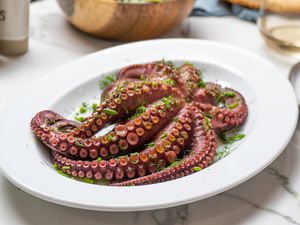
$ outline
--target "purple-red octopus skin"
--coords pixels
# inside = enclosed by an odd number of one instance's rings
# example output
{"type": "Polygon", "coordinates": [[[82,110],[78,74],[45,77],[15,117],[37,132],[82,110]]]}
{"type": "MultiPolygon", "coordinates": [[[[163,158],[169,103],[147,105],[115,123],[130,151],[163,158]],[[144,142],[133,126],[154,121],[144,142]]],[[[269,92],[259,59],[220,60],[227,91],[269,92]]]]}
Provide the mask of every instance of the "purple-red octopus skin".
{"type": "Polygon", "coordinates": [[[217,146],[217,135],[242,125],[248,116],[248,109],[244,97],[237,91],[231,88],[222,87],[216,83],[203,82],[201,71],[188,62],[178,68],[170,62],[160,61],[144,64],[134,65],[121,69],[117,75],[117,81],[110,83],[103,92],[100,101],[92,115],[85,118],[83,122],[78,122],[64,118],[57,113],[49,110],[38,112],[31,121],[31,128],[36,137],[50,149],[50,157],[56,169],[75,178],[88,178],[96,181],[105,179],[109,181],[111,186],[130,186],[152,184],[172,180],[189,175],[207,167],[213,162],[217,146]],[[97,133],[107,126],[114,124],[114,128],[100,137],[97,133]]]}

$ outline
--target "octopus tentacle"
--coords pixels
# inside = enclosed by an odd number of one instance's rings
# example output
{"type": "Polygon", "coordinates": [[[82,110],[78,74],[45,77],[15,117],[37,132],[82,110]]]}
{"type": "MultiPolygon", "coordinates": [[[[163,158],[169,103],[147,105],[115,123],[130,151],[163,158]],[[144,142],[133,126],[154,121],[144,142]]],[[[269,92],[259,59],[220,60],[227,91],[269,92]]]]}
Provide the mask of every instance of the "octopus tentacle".
{"type": "Polygon", "coordinates": [[[193,99],[197,105],[207,116],[211,117],[211,123],[214,130],[218,133],[227,131],[244,123],[247,116],[248,112],[247,106],[244,97],[238,92],[230,88],[223,88],[219,85],[211,83],[207,83],[205,89],[198,89],[194,91],[193,99]]]}
{"type": "Polygon", "coordinates": [[[134,113],[136,109],[141,105],[145,103],[151,103],[164,97],[167,97],[171,95],[178,96],[180,93],[170,85],[162,81],[156,80],[149,81],[144,81],[134,82],[130,83],[119,89],[112,94],[111,98],[105,100],[97,107],[96,111],[92,116],[87,118],[82,124],[79,129],[78,133],[75,133],[75,136],[80,137],[90,137],[97,132],[107,125],[120,120],[125,117],[134,113]]]}
{"type": "Polygon", "coordinates": [[[195,167],[203,169],[210,165],[213,160],[216,148],[216,138],[215,134],[213,130],[207,130],[207,126],[204,126],[205,121],[204,121],[202,113],[194,107],[195,112],[194,117],[195,125],[197,126],[194,131],[194,137],[192,145],[191,153],[184,157],[179,163],[174,166],[169,167],[159,172],[138,178],[120,182],[115,182],[110,185],[115,186],[131,186],[157,183],[167,181],[186,176],[195,172],[195,167]]]}
{"type": "Polygon", "coordinates": [[[201,71],[188,62],[177,68],[171,63],[162,61],[153,63],[129,66],[118,73],[118,80],[108,86],[101,96],[101,102],[91,116],[86,118],[81,124],[64,118],[57,113],[47,110],[37,113],[30,123],[33,133],[46,145],[51,149],[51,159],[58,169],[72,177],[89,178],[97,180],[106,179],[111,181],[111,185],[116,186],[151,184],[170,180],[185,176],[205,168],[211,164],[216,150],[216,135],[241,125],[245,122],[248,112],[245,100],[239,92],[229,88],[224,88],[216,84],[203,82],[201,71]],[[100,136],[96,134],[106,126],[117,123],[110,132],[100,136]]]}
{"type": "Polygon", "coordinates": [[[144,150],[130,155],[123,155],[120,157],[107,160],[82,161],[69,158],[62,155],[54,151],[52,153],[52,160],[54,164],[56,164],[59,169],[73,176],[88,176],[88,178],[92,178],[98,180],[104,178],[109,180],[114,179],[118,180],[126,178],[131,179],[134,177],[140,177],[150,173],[155,173],[159,168],[164,167],[175,161],[177,156],[181,153],[190,140],[192,130],[191,126],[192,122],[191,117],[191,110],[187,108],[183,108],[179,114],[177,119],[169,124],[164,130],[157,135],[152,147],[148,147],[144,150]],[[165,133],[169,135],[166,136],[160,136],[165,133]]]}
{"type": "MultiPolygon", "coordinates": [[[[72,157],[79,157],[83,159],[94,159],[101,157],[105,159],[122,154],[126,154],[148,142],[154,134],[155,134],[164,126],[168,123],[169,119],[175,116],[179,111],[183,102],[170,96],[169,98],[165,98],[148,106],[142,114],[117,125],[115,127],[112,131],[100,137],[86,138],[79,138],[75,137],[70,134],[63,133],[58,130],[47,127],[44,130],[43,135],[39,138],[53,150],[65,155],[69,155],[72,157]]],[[[36,134],[37,130],[33,129],[36,134]]],[[[58,114],[57,117],[62,118],[58,114]]]]}
{"type": "Polygon", "coordinates": [[[174,67],[173,63],[165,61],[158,61],[156,62],[144,64],[138,64],[129,66],[124,68],[120,70],[117,76],[118,81],[119,80],[126,79],[135,79],[137,80],[144,79],[161,78],[176,74],[177,72],[176,68],[174,67]]]}

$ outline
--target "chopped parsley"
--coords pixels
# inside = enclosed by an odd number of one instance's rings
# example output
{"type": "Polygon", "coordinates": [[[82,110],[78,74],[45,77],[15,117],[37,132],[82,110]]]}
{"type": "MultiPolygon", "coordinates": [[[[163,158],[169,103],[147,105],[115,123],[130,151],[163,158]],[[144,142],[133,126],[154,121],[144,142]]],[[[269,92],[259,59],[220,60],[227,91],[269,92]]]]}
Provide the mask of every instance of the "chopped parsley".
{"type": "Polygon", "coordinates": [[[211,129],[212,128],[211,119],[207,114],[203,114],[204,120],[204,124],[207,129],[211,129]]]}
{"type": "Polygon", "coordinates": [[[90,184],[95,184],[96,182],[96,180],[88,178],[83,178],[82,181],[83,181],[90,184]]]}
{"type": "Polygon", "coordinates": [[[165,80],[164,79],[164,83],[167,85],[171,86],[175,86],[176,85],[176,81],[170,78],[169,78],[165,80]]]}
{"type": "Polygon", "coordinates": [[[154,147],[155,145],[155,143],[153,142],[151,142],[144,145],[146,147],[154,147]]]}
{"type": "Polygon", "coordinates": [[[227,97],[235,97],[236,95],[236,93],[231,91],[229,92],[224,92],[223,95],[227,97]]]}
{"type": "Polygon", "coordinates": [[[103,79],[99,81],[99,87],[102,91],[104,89],[109,85],[114,82],[115,82],[116,78],[116,74],[112,74],[114,75],[109,75],[104,77],[103,79]]]}
{"type": "Polygon", "coordinates": [[[81,147],[85,147],[81,142],[80,140],[75,140],[75,145],[81,147]]]}
{"type": "Polygon", "coordinates": [[[80,116],[75,116],[74,119],[80,122],[82,122],[86,119],[84,117],[80,116]]]}
{"type": "Polygon", "coordinates": [[[218,150],[216,153],[215,160],[219,160],[227,156],[231,151],[230,145],[225,145],[223,149],[218,150]]]}
{"type": "Polygon", "coordinates": [[[83,113],[87,112],[87,109],[85,107],[81,106],[79,110],[79,112],[83,114],[83,113]]]}
{"type": "Polygon", "coordinates": [[[200,80],[198,83],[198,87],[203,88],[207,87],[206,86],[205,82],[201,79],[200,80]]]}
{"type": "Polygon", "coordinates": [[[176,105],[176,101],[172,95],[168,96],[170,97],[165,97],[161,99],[161,100],[166,108],[170,108],[172,103],[173,105],[175,103],[176,105]]]}
{"type": "Polygon", "coordinates": [[[69,166],[64,166],[63,165],[62,170],[70,170],[72,168],[69,166]]]}
{"type": "Polygon", "coordinates": [[[111,141],[113,138],[109,133],[106,137],[107,139],[107,140],[111,141]]]}
{"type": "Polygon", "coordinates": [[[136,110],[135,114],[134,114],[133,118],[135,118],[139,116],[145,112],[146,111],[146,107],[143,105],[146,103],[143,103],[143,104],[139,106],[136,110]]]}
{"type": "Polygon", "coordinates": [[[92,107],[93,112],[96,112],[98,104],[97,106],[97,103],[93,103],[91,109],[92,107]]]}
{"type": "Polygon", "coordinates": [[[102,161],[102,159],[103,158],[99,157],[95,160],[98,162],[102,161]]]}
{"type": "Polygon", "coordinates": [[[224,133],[220,133],[222,134],[219,134],[219,138],[220,138],[222,142],[226,144],[233,143],[242,139],[246,137],[246,135],[244,134],[237,134],[233,136],[229,137],[224,133]]]}
{"type": "Polygon", "coordinates": [[[240,102],[237,101],[233,102],[233,103],[228,105],[229,110],[230,109],[233,109],[237,107],[239,103],[240,102]]]}
{"type": "Polygon", "coordinates": [[[106,109],[103,109],[103,112],[107,113],[109,115],[116,115],[119,113],[116,111],[108,108],[104,108],[106,109]]]}
{"type": "Polygon", "coordinates": [[[193,170],[196,172],[202,170],[202,168],[198,166],[194,166],[196,167],[193,167],[193,170]]]}
{"type": "Polygon", "coordinates": [[[164,133],[160,136],[160,139],[162,139],[166,138],[168,134],[166,132],[162,132],[164,133]]]}

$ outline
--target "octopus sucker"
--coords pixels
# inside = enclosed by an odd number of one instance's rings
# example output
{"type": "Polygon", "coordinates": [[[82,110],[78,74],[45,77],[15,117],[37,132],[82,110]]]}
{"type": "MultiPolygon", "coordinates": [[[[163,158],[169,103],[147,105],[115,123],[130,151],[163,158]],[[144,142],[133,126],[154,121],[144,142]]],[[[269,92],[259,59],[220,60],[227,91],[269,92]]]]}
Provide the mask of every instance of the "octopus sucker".
{"type": "Polygon", "coordinates": [[[170,62],[161,61],[145,64],[133,65],[120,70],[117,76],[118,80],[108,85],[101,96],[101,100],[91,116],[85,118],[83,122],[79,123],[63,117],[57,113],[49,110],[38,112],[31,121],[31,128],[36,137],[50,149],[51,160],[57,169],[66,175],[80,179],[108,180],[112,186],[126,186],[152,184],[180,178],[202,170],[212,164],[218,143],[217,136],[227,131],[243,125],[247,117],[248,111],[244,97],[237,91],[231,88],[223,87],[217,84],[203,81],[201,71],[191,64],[186,63],[179,67],[170,62]],[[98,132],[110,124],[115,124],[111,131],[99,136],[98,132]]]}
{"type": "Polygon", "coordinates": [[[142,151],[133,153],[128,155],[123,155],[119,157],[108,160],[101,160],[100,163],[96,160],[92,161],[83,161],[86,165],[85,168],[77,167],[78,163],[81,165],[81,160],[68,159],[53,150],[52,155],[52,160],[54,164],[57,164],[58,168],[66,172],[70,171],[77,174],[83,170],[84,172],[89,171],[90,175],[95,179],[105,176],[108,170],[112,178],[117,180],[139,176],[156,172],[160,169],[174,162],[181,153],[183,154],[184,146],[188,146],[188,141],[182,145],[178,144],[172,134],[172,130],[176,128],[176,124],[181,123],[184,128],[181,132],[191,136],[191,129],[189,129],[192,121],[191,118],[192,113],[191,108],[185,107],[178,113],[178,121],[173,121],[160,132],[156,136],[152,144],[149,143],[142,151]],[[68,168],[66,170],[62,168],[68,168]]]}

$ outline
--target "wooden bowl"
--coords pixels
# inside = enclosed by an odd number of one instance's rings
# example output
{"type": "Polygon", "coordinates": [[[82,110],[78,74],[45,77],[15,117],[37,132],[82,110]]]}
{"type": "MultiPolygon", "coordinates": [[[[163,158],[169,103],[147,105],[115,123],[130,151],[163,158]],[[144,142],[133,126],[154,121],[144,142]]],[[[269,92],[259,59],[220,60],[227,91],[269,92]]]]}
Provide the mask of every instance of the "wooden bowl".
{"type": "Polygon", "coordinates": [[[176,26],[185,18],[189,15],[193,7],[195,0],[170,0],[160,3],[147,3],[143,4],[125,3],[120,3],[113,0],[58,0],[59,5],[65,13],[70,23],[80,30],[94,36],[109,39],[130,41],[137,40],[148,39],[157,37],[176,26]]]}

